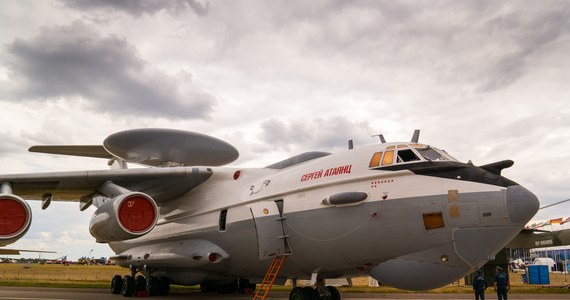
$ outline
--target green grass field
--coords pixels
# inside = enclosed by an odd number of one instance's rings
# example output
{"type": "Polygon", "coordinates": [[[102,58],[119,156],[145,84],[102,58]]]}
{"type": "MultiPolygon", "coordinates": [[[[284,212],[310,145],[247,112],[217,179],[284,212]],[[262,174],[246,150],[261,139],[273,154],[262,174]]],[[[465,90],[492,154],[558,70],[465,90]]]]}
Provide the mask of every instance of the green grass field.
{"type": "MultiPolygon", "coordinates": [[[[110,281],[115,274],[124,275],[128,273],[127,269],[115,266],[51,265],[29,264],[24,265],[16,264],[0,264],[0,286],[24,286],[47,287],[80,288],[110,288],[110,281]]],[[[512,293],[533,294],[570,294],[566,281],[570,281],[570,276],[562,274],[551,274],[552,285],[546,286],[526,285],[522,283],[520,274],[511,273],[512,293]]],[[[368,278],[353,278],[354,287],[340,287],[341,292],[391,293],[415,293],[385,286],[373,287],[367,287],[368,278]]],[[[422,292],[439,293],[472,293],[471,287],[458,282],[441,288],[422,292]]],[[[284,291],[290,290],[291,286],[275,286],[273,290],[284,291]]],[[[173,286],[173,289],[198,289],[198,286],[191,287],[173,286]]]]}

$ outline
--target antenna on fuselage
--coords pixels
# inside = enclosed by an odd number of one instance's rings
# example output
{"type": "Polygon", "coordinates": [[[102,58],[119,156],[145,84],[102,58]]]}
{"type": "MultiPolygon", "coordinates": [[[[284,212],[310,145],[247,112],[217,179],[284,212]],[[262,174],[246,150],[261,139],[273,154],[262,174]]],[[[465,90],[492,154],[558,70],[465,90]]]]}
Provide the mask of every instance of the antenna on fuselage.
{"type": "Polygon", "coordinates": [[[371,136],[373,137],[378,136],[381,142],[382,143],[386,143],[386,141],[383,135],[384,134],[379,134],[371,136]]]}
{"type": "Polygon", "coordinates": [[[353,149],[353,140],[349,140],[348,143],[348,149],[351,150],[353,149]]]}
{"type": "Polygon", "coordinates": [[[418,129],[417,128],[414,132],[414,133],[411,140],[412,143],[418,143],[419,141],[420,130],[418,129]]]}
{"type": "Polygon", "coordinates": [[[564,200],[551,204],[540,207],[539,210],[540,210],[550,207],[561,204],[567,202],[569,202],[570,200],[570,199],[565,199],[567,200],[564,200]]]}

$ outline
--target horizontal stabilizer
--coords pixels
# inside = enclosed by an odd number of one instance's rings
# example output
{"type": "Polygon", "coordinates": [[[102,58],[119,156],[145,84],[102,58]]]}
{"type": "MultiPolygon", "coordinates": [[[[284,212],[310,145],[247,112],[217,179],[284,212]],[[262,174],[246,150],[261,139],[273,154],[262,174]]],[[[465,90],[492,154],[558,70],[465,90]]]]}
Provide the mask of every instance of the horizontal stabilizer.
{"type": "Polygon", "coordinates": [[[39,145],[30,147],[28,151],[32,152],[63,155],[88,157],[109,159],[113,158],[113,155],[106,151],[102,145],[39,145]]]}

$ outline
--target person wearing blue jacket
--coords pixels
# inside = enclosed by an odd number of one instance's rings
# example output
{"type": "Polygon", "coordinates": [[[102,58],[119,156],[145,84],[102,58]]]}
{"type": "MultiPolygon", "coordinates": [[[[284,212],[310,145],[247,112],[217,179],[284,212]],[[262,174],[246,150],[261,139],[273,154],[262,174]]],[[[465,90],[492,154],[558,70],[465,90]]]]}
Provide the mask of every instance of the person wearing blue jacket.
{"type": "Polygon", "coordinates": [[[503,272],[502,268],[497,266],[496,269],[497,274],[495,275],[494,282],[494,288],[497,292],[498,300],[508,300],[508,292],[510,288],[510,284],[508,275],[503,272]]]}
{"type": "Polygon", "coordinates": [[[484,276],[482,271],[478,270],[474,275],[472,284],[475,295],[475,300],[485,300],[485,291],[487,288],[487,284],[484,276]]]}

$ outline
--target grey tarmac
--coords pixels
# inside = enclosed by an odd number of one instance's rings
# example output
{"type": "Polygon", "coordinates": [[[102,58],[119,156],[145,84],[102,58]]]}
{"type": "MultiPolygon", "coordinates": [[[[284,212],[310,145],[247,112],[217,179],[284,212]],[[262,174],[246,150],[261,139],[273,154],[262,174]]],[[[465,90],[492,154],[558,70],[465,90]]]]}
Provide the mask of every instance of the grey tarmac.
{"type": "MultiPolygon", "coordinates": [[[[86,300],[117,299],[125,299],[122,295],[112,295],[109,290],[102,289],[86,289],[52,288],[14,287],[0,287],[0,300],[64,300],[77,299],[86,300]]],[[[382,294],[368,293],[343,293],[343,300],[404,299],[412,300],[437,299],[473,299],[473,294],[444,294],[422,293],[382,294]]],[[[168,296],[149,297],[151,300],[186,299],[199,300],[230,299],[241,300],[252,299],[252,295],[222,295],[214,293],[202,293],[199,291],[174,291],[168,296]]],[[[509,294],[509,299],[541,300],[548,299],[570,299],[570,294],[543,294],[539,295],[535,294],[531,295],[527,294],[509,294]]],[[[288,293],[282,292],[276,292],[266,299],[279,300],[288,300],[288,293]]],[[[496,295],[492,291],[485,294],[487,299],[496,299],[496,295]]],[[[140,297],[132,297],[136,299],[140,297]]]]}

